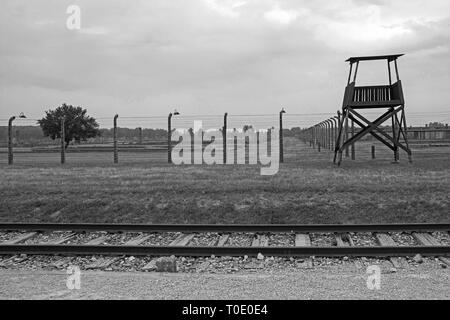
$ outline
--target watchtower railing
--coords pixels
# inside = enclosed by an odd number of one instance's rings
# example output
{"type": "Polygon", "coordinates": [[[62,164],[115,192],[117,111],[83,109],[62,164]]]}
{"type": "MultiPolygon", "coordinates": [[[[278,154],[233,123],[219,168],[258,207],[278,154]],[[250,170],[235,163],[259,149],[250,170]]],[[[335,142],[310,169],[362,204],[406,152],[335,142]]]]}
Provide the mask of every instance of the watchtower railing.
{"type": "Polygon", "coordinates": [[[376,106],[395,105],[403,103],[403,95],[400,80],[394,84],[390,85],[362,86],[357,86],[353,83],[349,84],[345,93],[349,105],[357,107],[360,106],[376,106]]]}
{"type": "Polygon", "coordinates": [[[383,101],[387,101],[391,100],[391,86],[387,85],[383,86],[365,86],[355,87],[352,102],[368,102],[383,101]]]}

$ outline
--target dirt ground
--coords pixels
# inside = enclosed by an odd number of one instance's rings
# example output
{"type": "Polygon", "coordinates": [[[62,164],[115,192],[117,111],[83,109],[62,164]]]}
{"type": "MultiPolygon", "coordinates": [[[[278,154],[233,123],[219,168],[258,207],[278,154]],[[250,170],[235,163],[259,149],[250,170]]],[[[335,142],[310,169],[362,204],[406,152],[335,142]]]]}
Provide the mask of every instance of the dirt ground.
{"type": "MultiPolygon", "coordinates": [[[[34,271],[0,270],[0,299],[220,299],[391,299],[450,299],[450,272],[434,263],[426,263],[416,268],[404,269],[391,273],[386,270],[381,270],[379,290],[373,286],[374,282],[367,279],[375,273],[367,273],[367,268],[359,269],[355,267],[331,266],[306,270],[270,273],[263,271],[256,273],[249,273],[229,275],[166,273],[80,272],[80,289],[68,289],[67,283],[69,275],[65,272],[57,271],[34,271]],[[368,287],[367,282],[372,283],[372,291],[368,287]]],[[[69,281],[73,288],[74,282],[69,281]]]]}

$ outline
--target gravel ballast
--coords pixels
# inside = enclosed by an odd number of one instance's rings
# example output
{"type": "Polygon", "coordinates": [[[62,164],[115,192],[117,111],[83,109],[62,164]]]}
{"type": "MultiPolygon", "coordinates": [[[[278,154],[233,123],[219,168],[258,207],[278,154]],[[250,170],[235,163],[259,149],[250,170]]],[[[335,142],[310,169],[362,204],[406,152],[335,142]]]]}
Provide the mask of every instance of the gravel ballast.
{"type": "Polygon", "coordinates": [[[313,269],[279,270],[275,273],[261,270],[257,273],[219,274],[153,273],[82,271],[80,279],[81,288],[77,290],[69,290],[66,285],[68,274],[64,271],[48,271],[0,270],[0,299],[195,299],[344,299],[450,299],[450,273],[446,270],[439,268],[431,262],[427,262],[417,268],[399,271],[395,273],[384,272],[385,267],[381,265],[382,272],[380,286],[380,290],[368,290],[366,268],[356,269],[345,265],[318,267],[313,269]]]}

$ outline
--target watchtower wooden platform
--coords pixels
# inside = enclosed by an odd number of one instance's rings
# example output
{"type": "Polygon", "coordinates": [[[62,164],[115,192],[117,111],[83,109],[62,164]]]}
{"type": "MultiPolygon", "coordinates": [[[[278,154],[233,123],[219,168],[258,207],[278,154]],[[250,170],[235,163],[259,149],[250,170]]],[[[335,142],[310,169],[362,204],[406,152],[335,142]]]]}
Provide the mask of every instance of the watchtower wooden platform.
{"type": "Polygon", "coordinates": [[[398,152],[399,148],[404,150],[408,155],[409,160],[411,163],[411,151],[408,145],[406,120],[405,111],[405,104],[402,86],[398,70],[397,59],[404,54],[399,54],[395,55],[352,57],[345,61],[350,63],[350,68],[347,85],[345,89],[342,110],[342,116],[339,120],[339,129],[336,141],[335,148],[334,163],[340,164],[342,160],[342,152],[366,135],[370,134],[389,148],[394,152],[394,161],[397,162],[399,158],[398,152]],[[371,61],[373,60],[386,60],[389,80],[389,84],[385,85],[367,86],[356,86],[356,78],[360,61],[371,61]],[[373,121],[370,121],[361,114],[361,111],[369,109],[380,109],[380,116],[373,121]],[[349,119],[361,128],[357,134],[349,137],[348,123],[349,119]],[[392,131],[391,134],[383,130],[380,126],[391,118],[392,131]],[[396,82],[392,84],[391,67],[392,61],[395,68],[396,82]],[[356,63],[356,65],[353,76],[353,81],[351,82],[353,68],[356,63]]]}

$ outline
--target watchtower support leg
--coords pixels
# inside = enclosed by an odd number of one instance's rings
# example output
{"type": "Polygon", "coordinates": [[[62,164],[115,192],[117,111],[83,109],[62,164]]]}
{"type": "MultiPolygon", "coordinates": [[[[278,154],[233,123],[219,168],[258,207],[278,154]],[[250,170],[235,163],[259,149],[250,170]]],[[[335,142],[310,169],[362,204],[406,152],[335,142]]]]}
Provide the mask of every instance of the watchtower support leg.
{"type": "MultiPolygon", "coordinates": [[[[338,165],[343,150],[355,143],[367,134],[370,134],[393,151],[398,160],[398,150],[401,148],[410,155],[411,151],[407,143],[407,136],[405,131],[404,110],[402,106],[395,108],[390,108],[382,115],[372,122],[367,119],[356,111],[349,107],[345,108],[344,112],[346,117],[362,128],[355,135],[352,129],[352,138],[345,140],[341,143],[338,136],[339,146],[336,145],[335,150],[335,160],[339,154],[338,165]],[[396,133],[392,136],[382,130],[381,125],[390,118],[393,119],[393,131],[396,133]],[[404,145],[400,140],[403,136],[404,145]]],[[[341,122],[342,124],[345,120],[343,118],[341,122]]],[[[342,129],[340,134],[343,134],[342,129]]]]}
{"type": "MultiPolygon", "coordinates": [[[[345,116],[345,129],[344,133],[345,141],[349,140],[348,139],[348,109],[346,109],[345,116]]],[[[347,145],[345,148],[345,157],[349,157],[349,150],[347,145]]]]}
{"type": "MultiPolygon", "coordinates": [[[[398,150],[397,143],[396,143],[398,140],[396,126],[396,116],[393,112],[391,117],[392,119],[392,135],[394,142],[394,161],[395,163],[398,162],[398,150]]],[[[391,108],[392,111],[395,108],[391,108]]]]}
{"type": "MultiPolygon", "coordinates": [[[[351,159],[354,160],[355,160],[355,145],[353,142],[351,145],[351,159]]],[[[354,137],[355,133],[354,121],[352,119],[351,121],[351,137],[354,137]]]]}
{"type": "Polygon", "coordinates": [[[404,134],[404,138],[406,146],[408,150],[407,152],[408,154],[408,159],[411,164],[412,160],[412,153],[409,147],[407,130],[406,117],[405,113],[404,106],[402,106],[402,110],[401,119],[403,126],[404,134]]]}
{"type": "MultiPolygon", "coordinates": [[[[335,145],[335,152],[333,161],[335,164],[338,156],[338,152],[340,154],[340,158],[342,158],[341,153],[342,155],[341,146],[341,142],[343,134],[343,126],[344,118],[343,114],[342,117],[339,111],[338,114],[338,122],[337,135],[335,145]]],[[[337,163],[340,164],[340,163],[341,162],[337,163]]]]}

